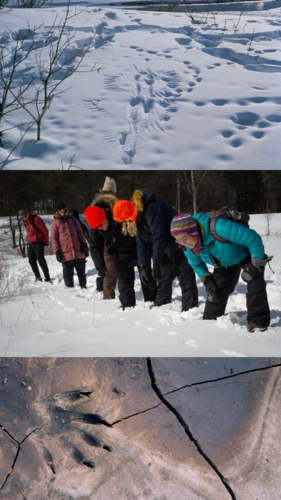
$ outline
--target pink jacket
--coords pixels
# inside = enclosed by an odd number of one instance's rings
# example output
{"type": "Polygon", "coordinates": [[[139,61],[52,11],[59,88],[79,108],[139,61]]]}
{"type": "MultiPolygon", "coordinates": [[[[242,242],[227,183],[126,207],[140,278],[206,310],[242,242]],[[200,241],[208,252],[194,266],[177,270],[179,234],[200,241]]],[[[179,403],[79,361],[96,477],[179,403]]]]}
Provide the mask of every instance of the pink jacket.
{"type": "Polygon", "coordinates": [[[75,217],[75,224],[74,223],[71,216],[69,215],[65,218],[54,218],[54,219],[51,225],[51,235],[53,250],[55,254],[58,250],[62,253],[63,257],[62,262],[64,262],[76,259],[80,259],[85,258],[85,254],[80,251],[81,242],[86,242],[82,229],[78,220],[75,217]],[[76,223],[77,230],[78,228],[78,235],[75,226],[76,223]]]}

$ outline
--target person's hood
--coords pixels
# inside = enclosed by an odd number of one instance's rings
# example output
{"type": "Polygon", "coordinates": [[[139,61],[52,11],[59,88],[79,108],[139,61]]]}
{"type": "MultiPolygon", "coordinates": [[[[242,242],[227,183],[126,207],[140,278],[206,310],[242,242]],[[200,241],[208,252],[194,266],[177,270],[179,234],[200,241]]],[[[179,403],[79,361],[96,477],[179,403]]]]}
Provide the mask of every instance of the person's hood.
{"type": "Polygon", "coordinates": [[[54,215],[54,219],[66,219],[69,215],[69,214],[67,211],[64,216],[61,216],[57,210],[54,215]]]}
{"type": "Polygon", "coordinates": [[[157,199],[154,193],[148,193],[144,195],[143,195],[142,191],[138,190],[135,190],[132,196],[132,201],[134,202],[136,209],[138,212],[142,212],[144,209],[144,205],[146,205],[157,201],[157,199]]]}
{"type": "Polygon", "coordinates": [[[108,208],[112,211],[114,205],[118,200],[118,199],[114,194],[108,193],[106,194],[102,194],[96,197],[91,204],[91,206],[98,206],[101,208],[108,208]]]}

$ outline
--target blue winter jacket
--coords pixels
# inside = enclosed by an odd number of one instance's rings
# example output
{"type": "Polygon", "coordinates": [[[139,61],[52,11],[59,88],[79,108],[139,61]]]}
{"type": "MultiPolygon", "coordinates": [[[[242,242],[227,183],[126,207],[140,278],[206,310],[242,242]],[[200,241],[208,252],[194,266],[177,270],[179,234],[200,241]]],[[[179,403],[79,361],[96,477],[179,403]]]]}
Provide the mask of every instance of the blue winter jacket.
{"type": "Polygon", "coordinates": [[[186,247],[185,253],[189,263],[196,273],[201,279],[208,271],[206,264],[212,265],[216,268],[225,268],[239,263],[245,259],[249,255],[259,259],[265,259],[263,243],[261,238],[256,231],[228,220],[222,219],[218,219],[216,223],[216,232],[219,236],[229,240],[227,243],[216,240],[211,234],[209,226],[209,218],[205,213],[200,213],[193,216],[199,224],[203,241],[203,247],[199,248],[200,256],[195,255],[192,250],[186,247]],[[213,240],[215,242],[210,247],[206,248],[213,240]]]}
{"type": "Polygon", "coordinates": [[[138,233],[136,237],[138,254],[138,264],[140,265],[147,264],[149,260],[149,252],[152,247],[152,257],[154,263],[162,263],[165,252],[172,262],[182,254],[182,250],[178,246],[175,240],[170,233],[170,227],[171,221],[176,214],[177,216],[177,211],[165,202],[158,201],[154,193],[148,193],[142,196],[142,200],[144,207],[142,212],[138,212],[137,221],[137,225],[138,233]]]}

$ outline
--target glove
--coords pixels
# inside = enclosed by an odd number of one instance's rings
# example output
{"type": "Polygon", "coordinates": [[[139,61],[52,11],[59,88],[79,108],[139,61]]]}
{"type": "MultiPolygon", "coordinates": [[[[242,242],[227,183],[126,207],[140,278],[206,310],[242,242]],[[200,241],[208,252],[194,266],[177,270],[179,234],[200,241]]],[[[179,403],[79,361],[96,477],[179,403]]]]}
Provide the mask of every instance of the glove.
{"type": "Polygon", "coordinates": [[[140,278],[143,284],[147,286],[150,282],[151,280],[151,276],[149,276],[148,271],[148,269],[146,265],[144,265],[139,268],[139,270],[140,278]]]}
{"type": "Polygon", "coordinates": [[[202,281],[205,287],[206,287],[207,299],[211,302],[215,304],[219,304],[221,302],[219,292],[219,290],[216,284],[213,279],[213,275],[211,273],[207,273],[202,277],[202,281]]]}
{"type": "Polygon", "coordinates": [[[87,243],[83,242],[81,242],[80,247],[80,248],[81,253],[85,253],[83,252],[88,248],[87,243]]]}
{"type": "Polygon", "coordinates": [[[257,259],[252,256],[251,257],[251,263],[258,269],[266,266],[266,264],[272,260],[273,256],[269,256],[269,258],[266,254],[264,259],[257,259]]]}
{"type": "Polygon", "coordinates": [[[103,265],[101,266],[97,269],[98,273],[99,278],[100,277],[103,277],[108,278],[108,272],[105,266],[103,265]]]}
{"type": "Polygon", "coordinates": [[[56,258],[58,262],[62,262],[63,256],[61,252],[59,251],[57,251],[56,254],[56,258]]]}
{"type": "Polygon", "coordinates": [[[160,280],[162,277],[160,264],[158,263],[154,263],[153,265],[153,269],[152,274],[154,279],[156,280],[160,280]]]}

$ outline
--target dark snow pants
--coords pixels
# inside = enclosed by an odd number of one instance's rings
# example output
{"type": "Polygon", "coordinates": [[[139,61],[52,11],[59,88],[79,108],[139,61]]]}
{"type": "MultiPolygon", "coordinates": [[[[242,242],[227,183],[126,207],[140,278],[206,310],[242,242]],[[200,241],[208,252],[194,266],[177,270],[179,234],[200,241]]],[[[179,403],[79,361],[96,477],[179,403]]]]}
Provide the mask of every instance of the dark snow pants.
{"type": "MultiPolygon", "coordinates": [[[[248,323],[252,322],[259,326],[269,326],[270,322],[270,313],[267,296],[266,285],[264,278],[264,269],[262,272],[258,273],[254,279],[247,283],[246,303],[247,307],[247,319],[248,323]]],[[[215,269],[213,275],[213,279],[219,289],[221,300],[220,304],[214,304],[207,299],[203,316],[203,319],[215,319],[220,316],[224,315],[229,295],[233,292],[239,279],[242,263],[222,269],[215,269]]]]}
{"type": "Polygon", "coordinates": [[[105,240],[104,245],[104,260],[106,268],[108,272],[108,278],[104,277],[103,280],[103,297],[105,300],[110,299],[114,299],[115,297],[115,289],[117,281],[117,272],[113,261],[111,257],[109,256],[105,240]]]}
{"type": "Polygon", "coordinates": [[[158,282],[158,290],[155,301],[155,306],[160,306],[164,304],[171,303],[172,295],[172,284],[175,278],[178,278],[182,294],[182,311],[187,311],[191,308],[198,307],[198,291],[196,283],[195,274],[184,254],[172,262],[165,254],[163,261],[160,265],[162,277],[158,282]]]}
{"type": "MultiPolygon", "coordinates": [[[[135,275],[134,267],[129,267],[127,262],[122,261],[118,260],[114,260],[114,264],[117,271],[118,283],[119,297],[121,304],[123,308],[135,306],[136,302],[135,293],[134,287],[135,275]]],[[[153,301],[155,297],[157,290],[157,286],[155,282],[155,289],[153,289],[149,286],[145,285],[141,282],[144,297],[144,301],[153,301]]]]}
{"type": "Polygon", "coordinates": [[[43,272],[44,273],[45,281],[50,281],[50,277],[48,268],[47,263],[44,256],[44,246],[45,246],[43,242],[35,242],[30,244],[28,249],[28,253],[29,263],[31,267],[36,278],[40,278],[40,272],[37,264],[37,260],[43,272]]]}
{"type": "Polygon", "coordinates": [[[98,292],[102,292],[103,290],[103,283],[104,277],[102,276],[98,276],[96,279],[96,289],[98,292]]]}
{"type": "Polygon", "coordinates": [[[83,259],[76,259],[69,261],[64,262],[62,263],[63,269],[63,276],[64,282],[67,287],[74,287],[74,269],[75,267],[78,277],[79,283],[82,288],[86,287],[85,258],[81,258],[83,259]]]}

